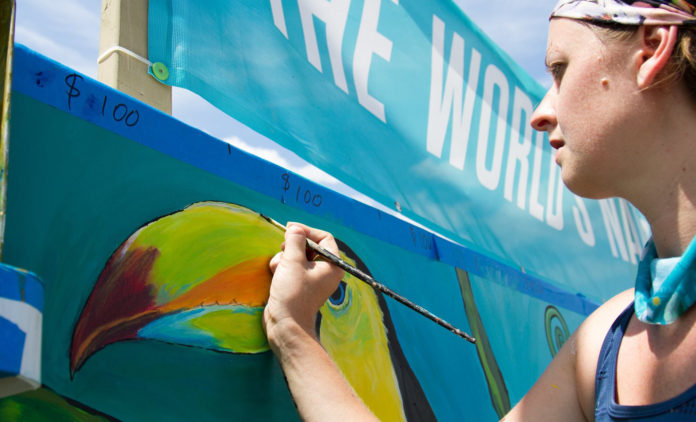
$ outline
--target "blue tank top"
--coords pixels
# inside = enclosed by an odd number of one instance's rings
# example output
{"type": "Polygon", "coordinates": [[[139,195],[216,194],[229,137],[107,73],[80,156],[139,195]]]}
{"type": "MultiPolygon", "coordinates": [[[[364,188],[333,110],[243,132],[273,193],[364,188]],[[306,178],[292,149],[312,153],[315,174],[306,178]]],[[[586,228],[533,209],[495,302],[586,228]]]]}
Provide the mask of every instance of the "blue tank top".
{"type": "Polygon", "coordinates": [[[620,421],[624,422],[637,421],[671,422],[684,421],[696,421],[696,384],[681,394],[671,399],[659,403],[643,406],[627,406],[617,404],[615,400],[616,387],[615,383],[616,365],[619,347],[634,310],[632,303],[614,322],[606,336],[599,355],[596,377],[595,390],[595,422],[614,421],[620,421]]]}

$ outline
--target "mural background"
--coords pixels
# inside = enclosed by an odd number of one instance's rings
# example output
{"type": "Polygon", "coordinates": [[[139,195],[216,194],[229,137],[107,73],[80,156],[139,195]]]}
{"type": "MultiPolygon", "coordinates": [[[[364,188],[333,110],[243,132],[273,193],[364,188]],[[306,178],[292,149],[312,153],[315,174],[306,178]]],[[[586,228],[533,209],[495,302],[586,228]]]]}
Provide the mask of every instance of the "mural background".
{"type": "MultiPolygon", "coordinates": [[[[468,332],[472,331],[455,267],[432,258],[437,255],[431,235],[246,154],[25,49],[17,49],[12,110],[5,262],[34,271],[45,282],[43,384],[57,393],[94,410],[123,420],[248,418],[277,420],[297,417],[279,367],[271,353],[240,355],[150,340],[116,342],[95,353],[71,379],[69,357],[71,334],[90,292],[109,257],[134,231],[148,222],[201,201],[212,200],[240,204],[282,222],[301,221],[333,232],[358,255],[376,279],[468,332]],[[323,198],[319,207],[303,200],[306,190],[323,198]]],[[[545,311],[550,304],[557,305],[572,331],[587,313],[562,307],[563,301],[543,292],[543,284],[503,265],[494,265],[476,252],[454,246],[462,270],[467,271],[482,328],[486,331],[493,357],[500,369],[510,402],[514,405],[552,358],[546,338],[545,311]],[[518,281],[523,279],[531,286],[525,294],[518,281]]],[[[475,420],[491,420],[497,417],[476,347],[393,301],[385,299],[399,343],[438,420],[452,420],[465,413],[475,420]]]]}

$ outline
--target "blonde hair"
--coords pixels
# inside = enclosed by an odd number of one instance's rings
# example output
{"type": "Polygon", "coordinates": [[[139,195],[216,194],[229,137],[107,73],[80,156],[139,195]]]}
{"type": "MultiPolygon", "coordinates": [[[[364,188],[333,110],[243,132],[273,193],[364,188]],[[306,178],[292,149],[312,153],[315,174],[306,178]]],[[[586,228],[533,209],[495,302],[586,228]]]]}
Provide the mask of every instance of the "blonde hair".
{"type": "Polygon", "coordinates": [[[672,57],[673,75],[684,82],[692,99],[696,102],[696,29],[684,27],[679,28],[679,37],[672,57]]]}

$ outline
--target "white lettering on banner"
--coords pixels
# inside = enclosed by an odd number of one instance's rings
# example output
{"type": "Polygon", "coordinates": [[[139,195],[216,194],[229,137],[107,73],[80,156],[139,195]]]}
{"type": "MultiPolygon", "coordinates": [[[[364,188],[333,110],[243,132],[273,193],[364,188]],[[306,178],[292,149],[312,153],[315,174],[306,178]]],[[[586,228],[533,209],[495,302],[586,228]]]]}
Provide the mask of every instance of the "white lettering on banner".
{"type": "MultiPolygon", "coordinates": [[[[464,172],[467,160],[475,162],[476,181],[491,192],[500,190],[505,200],[556,230],[564,230],[563,198],[565,189],[552,153],[549,162],[542,158],[549,147],[543,132],[535,132],[529,124],[533,110],[532,100],[520,87],[510,84],[504,73],[494,63],[488,63],[482,76],[482,54],[466,43],[462,36],[453,31],[447,62],[445,52],[446,27],[442,20],[433,14],[430,91],[426,135],[426,150],[435,157],[448,160],[452,167],[464,172]],[[468,157],[469,141],[475,139],[475,157],[468,157]],[[449,130],[450,134],[449,157],[442,157],[449,130]],[[504,169],[504,186],[499,190],[504,169]],[[475,113],[477,105],[481,110],[475,113]],[[548,171],[548,177],[541,176],[548,171]]],[[[322,73],[322,65],[315,26],[315,19],[324,23],[327,48],[335,85],[345,93],[349,92],[344,67],[342,50],[351,0],[297,0],[308,63],[322,73]]],[[[376,55],[387,63],[391,61],[393,42],[378,30],[384,0],[363,0],[360,21],[356,32],[355,51],[345,56],[352,59],[352,76],[358,103],[386,124],[386,105],[369,93],[370,70],[376,55]]],[[[636,263],[641,251],[640,234],[628,204],[621,202],[619,211],[612,200],[600,201],[600,208],[612,254],[623,261],[636,263]]],[[[587,206],[581,198],[573,195],[572,216],[579,237],[587,246],[594,247],[597,241],[587,206]]],[[[275,27],[289,39],[283,7],[283,0],[269,0],[275,27]]],[[[399,0],[391,0],[397,6],[399,0]]]]}
{"type": "Polygon", "coordinates": [[[632,263],[635,264],[639,261],[642,250],[642,245],[639,238],[638,233],[634,219],[632,217],[628,204],[624,199],[619,201],[622,216],[623,218],[623,227],[626,241],[627,253],[632,263]]]}
{"type": "MultiPolygon", "coordinates": [[[[481,59],[481,55],[476,49],[472,49],[471,52],[469,72],[463,110],[461,110],[461,105],[455,107],[455,111],[460,110],[459,118],[455,113],[452,131],[452,138],[449,163],[458,169],[463,170],[465,161],[476,96],[476,88],[478,84],[479,78],[481,59]]],[[[461,104],[461,88],[458,95],[459,101],[455,101],[455,104],[461,104]]],[[[447,125],[445,124],[445,130],[447,125]]]]}
{"type": "MultiPolygon", "coordinates": [[[[543,133],[537,133],[534,143],[534,152],[532,156],[532,140],[534,132],[529,124],[533,108],[530,98],[519,87],[514,87],[512,103],[512,113],[510,113],[510,86],[504,74],[494,64],[489,64],[485,71],[479,119],[476,154],[476,175],[481,185],[490,190],[496,190],[499,185],[503,161],[505,157],[509,114],[513,121],[509,144],[507,144],[507,161],[503,196],[512,203],[515,187],[517,191],[517,206],[524,211],[528,198],[530,215],[558,230],[564,229],[563,204],[564,187],[553,158],[549,164],[549,173],[545,207],[540,200],[541,194],[542,167],[546,165],[542,159],[545,142],[543,133]],[[493,144],[492,152],[488,153],[491,137],[493,144]],[[495,105],[496,119],[492,119],[495,105]],[[530,181],[530,160],[532,160],[530,181]],[[492,125],[494,134],[490,134],[492,125]]],[[[469,138],[473,136],[471,129],[479,81],[481,54],[471,47],[467,85],[464,89],[464,75],[465,41],[459,34],[453,32],[447,68],[445,71],[445,23],[434,14],[433,19],[431,61],[431,78],[426,146],[427,152],[441,159],[446,137],[451,120],[451,138],[449,163],[460,170],[464,170],[469,138]]]]}
{"type": "Polygon", "coordinates": [[[545,143],[544,132],[536,132],[534,147],[534,154],[532,176],[532,181],[530,193],[530,198],[529,213],[540,221],[543,221],[544,215],[544,207],[539,201],[539,194],[541,178],[541,161],[543,149],[545,143]]]}
{"type": "Polygon", "coordinates": [[[621,224],[619,220],[619,216],[616,209],[615,204],[613,199],[605,199],[599,201],[608,239],[612,253],[615,257],[619,257],[624,261],[629,262],[627,251],[621,224]]]}
{"type": "Polygon", "coordinates": [[[578,232],[582,241],[589,246],[594,247],[596,242],[594,232],[589,214],[584,202],[580,197],[573,195],[576,203],[572,208],[573,215],[578,232]]]}
{"type": "Polygon", "coordinates": [[[280,32],[284,35],[287,40],[288,36],[284,13],[283,10],[281,0],[270,0],[271,9],[273,18],[274,24],[280,32]]]}
{"type": "Polygon", "coordinates": [[[440,159],[452,110],[453,118],[450,157],[450,164],[463,171],[468,143],[479,76],[481,57],[477,49],[472,49],[471,53],[468,79],[463,110],[462,105],[463,72],[464,64],[464,39],[454,32],[451,46],[447,74],[444,86],[444,94],[442,90],[442,82],[444,62],[444,47],[445,29],[444,22],[434,15],[433,20],[432,62],[431,84],[426,143],[427,151],[440,159]]]}
{"type": "MultiPolygon", "coordinates": [[[[353,59],[353,67],[354,79],[358,100],[361,105],[381,120],[386,123],[385,113],[383,104],[368,93],[368,79],[371,62],[373,54],[377,54],[389,63],[391,58],[392,42],[383,35],[377,32],[377,28],[380,11],[381,0],[365,0],[353,59]]],[[[398,4],[398,0],[392,0],[393,3],[398,4]]]]}
{"type": "Polygon", "coordinates": [[[486,70],[484,78],[484,91],[482,101],[482,106],[476,160],[476,173],[481,184],[489,190],[495,190],[499,184],[507,127],[507,117],[509,98],[509,89],[507,80],[502,72],[491,63],[486,70]],[[486,168],[486,164],[492,114],[492,105],[496,86],[498,90],[498,100],[497,121],[492,161],[490,169],[486,168]]]}
{"type": "Polygon", "coordinates": [[[548,185],[547,196],[546,221],[548,225],[558,230],[562,230],[564,226],[563,215],[563,207],[562,209],[564,186],[561,176],[560,178],[560,169],[555,164],[555,158],[552,154],[550,156],[551,160],[549,167],[548,185]]]}
{"type": "Polygon", "coordinates": [[[325,22],[327,45],[335,84],[342,90],[347,93],[348,89],[342,59],[342,44],[351,0],[298,0],[300,14],[308,60],[318,71],[322,72],[321,62],[314,25],[314,17],[325,22]]]}
{"type": "Polygon", "coordinates": [[[519,175],[517,179],[518,192],[517,197],[517,206],[524,211],[527,193],[527,185],[529,174],[529,155],[531,151],[533,131],[530,124],[524,124],[524,135],[520,136],[520,127],[523,122],[522,117],[523,112],[525,117],[524,123],[527,122],[532,113],[532,103],[528,96],[523,92],[519,88],[515,87],[513,110],[511,139],[510,140],[504,188],[504,198],[512,203],[513,197],[513,191],[517,166],[519,165],[519,175]]]}
{"type": "MultiPolygon", "coordinates": [[[[318,71],[323,73],[314,24],[314,17],[324,22],[330,61],[335,85],[347,94],[348,90],[343,61],[342,48],[351,0],[297,0],[304,37],[307,59],[318,71]]],[[[377,55],[389,62],[391,58],[392,42],[377,30],[382,0],[365,0],[359,27],[353,58],[353,77],[358,101],[363,107],[386,124],[385,105],[368,93],[368,79],[373,55],[377,55]]],[[[271,9],[274,25],[289,40],[284,12],[281,0],[270,0],[271,9]]],[[[399,5],[398,0],[391,0],[394,4],[399,5]]]]}

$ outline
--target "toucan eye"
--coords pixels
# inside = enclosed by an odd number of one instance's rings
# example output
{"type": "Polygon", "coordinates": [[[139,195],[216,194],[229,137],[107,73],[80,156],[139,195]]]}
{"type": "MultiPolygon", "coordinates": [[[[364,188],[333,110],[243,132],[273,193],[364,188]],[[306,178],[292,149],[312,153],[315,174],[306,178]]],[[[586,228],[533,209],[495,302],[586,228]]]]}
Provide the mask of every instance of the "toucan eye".
{"type": "Polygon", "coordinates": [[[341,305],[345,301],[346,295],[346,284],[344,281],[340,281],[338,288],[334,292],[329,298],[329,301],[332,305],[337,306],[341,305]]]}

